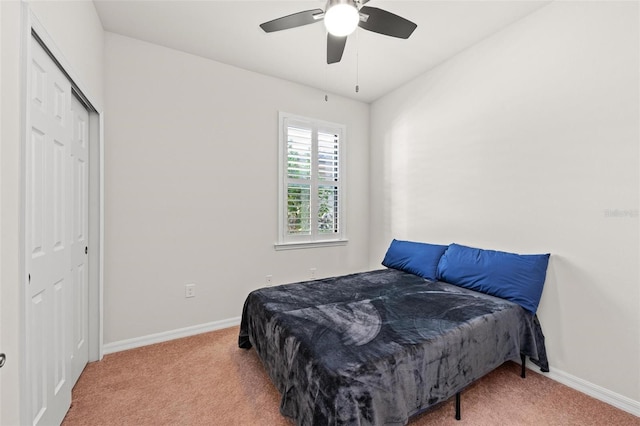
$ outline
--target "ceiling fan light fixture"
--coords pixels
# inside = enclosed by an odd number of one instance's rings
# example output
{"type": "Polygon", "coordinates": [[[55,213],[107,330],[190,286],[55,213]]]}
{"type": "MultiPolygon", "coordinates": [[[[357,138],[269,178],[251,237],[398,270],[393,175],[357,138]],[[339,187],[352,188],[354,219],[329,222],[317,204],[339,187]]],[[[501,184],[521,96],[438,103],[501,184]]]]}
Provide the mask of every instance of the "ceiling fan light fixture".
{"type": "Polygon", "coordinates": [[[340,37],[346,36],[352,33],[357,27],[360,19],[359,12],[353,0],[329,0],[326,10],[324,18],[325,27],[329,33],[335,36],[340,37]]]}

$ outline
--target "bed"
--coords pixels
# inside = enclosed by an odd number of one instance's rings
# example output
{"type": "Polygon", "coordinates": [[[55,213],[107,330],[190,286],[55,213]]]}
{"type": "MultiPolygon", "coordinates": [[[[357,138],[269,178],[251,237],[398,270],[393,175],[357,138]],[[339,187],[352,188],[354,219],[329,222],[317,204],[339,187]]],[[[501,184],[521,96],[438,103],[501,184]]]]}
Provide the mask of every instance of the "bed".
{"type": "Polygon", "coordinates": [[[527,356],[545,372],[548,368],[543,333],[536,315],[515,302],[442,281],[434,280],[401,270],[390,268],[313,281],[263,288],[250,293],[244,303],[239,336],[239,347],[246,349],[254,348],[272,381],[282,396],[280,411],[300,425],[404,425],[410,417],[454,396],[471,383],[509,360],[520,360],[527,356]]]}

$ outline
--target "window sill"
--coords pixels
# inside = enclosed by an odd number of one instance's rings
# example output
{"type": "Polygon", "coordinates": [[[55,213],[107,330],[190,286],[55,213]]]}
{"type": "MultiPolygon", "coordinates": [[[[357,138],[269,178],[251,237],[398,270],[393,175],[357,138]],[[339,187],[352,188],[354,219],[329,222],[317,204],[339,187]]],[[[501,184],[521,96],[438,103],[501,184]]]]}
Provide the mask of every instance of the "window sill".
{"type": "Polygon", "coordinates": [[[340,240],[330,240],[318,241],[308,242],[310,241],[300,242],[276,243],[275,242],[274,247],[276,251],[285,250],[303,249],[310,248],[326,247],[337,246],[343,246],[347,245],[348,241],[347,239],[342,239],[340,240]]]}

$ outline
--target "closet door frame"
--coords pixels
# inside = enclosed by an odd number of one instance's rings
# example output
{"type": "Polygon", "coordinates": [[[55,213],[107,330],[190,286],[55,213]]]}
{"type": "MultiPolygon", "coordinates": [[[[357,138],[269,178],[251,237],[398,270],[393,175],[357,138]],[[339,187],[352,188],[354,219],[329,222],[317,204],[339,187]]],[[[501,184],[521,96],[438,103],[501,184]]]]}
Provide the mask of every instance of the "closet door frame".
{"type": "Polygon", "coordinates": [[[101,360],[103,356],[103,292],[104,236],[104,148],[103,141],[104,117],[102,106],[96,103],[96,99],[78,77],[78,75],[64,57],[52,38],[30,9],[28,2],[22,2],[21,19],[21,59],[20,68],[21,82],[20,111],[22,124],[20,172],[21,176],[20,189],[20,216],[22,220],[20,226],[20,268],[22,272],[20,289],[21,313],[18,328],[21,337],[19,343],[20,417],[24,420],[29,419],[30,401],[32,392],[27,373],[27,333],[28,275],[26,257],[26,178],[29,169],[26,160],[26,145],[30,134],[29,89],[31,74],[31,43],[34,38],[42,45],[70,81],[73,89],[89,112],[89,172],[88,251],[89,255],[88,264],[89,271],[88,282],[89,303],[88,326],[89,361],[101,360]]]}

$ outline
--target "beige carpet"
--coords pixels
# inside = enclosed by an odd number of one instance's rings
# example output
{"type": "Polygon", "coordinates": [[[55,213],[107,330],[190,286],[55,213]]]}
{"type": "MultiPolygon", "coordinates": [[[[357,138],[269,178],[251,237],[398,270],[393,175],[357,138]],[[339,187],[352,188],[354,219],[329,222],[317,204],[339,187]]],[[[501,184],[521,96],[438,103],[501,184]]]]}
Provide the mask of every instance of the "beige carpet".
{"type": "MultiPolygon", "coordinates": [[[[238,327],[227,329],[108,355],[101,362],[89,363],[73,390],[72,406],[63,422],[63,426],[84,425],[293,425],[290,421],[279,414],[279,394],[271,383],[254,351],[241,350],[237,346],[238,327]]],[[[409,425],[582,425],[640,425],[639,418],[587,396],[529,370],[526,379],[519,378],[519,364],[506,363],[465,390],[462,395],[462,421],[455,421],[453,399],[411,419],[409,425]]]]}

